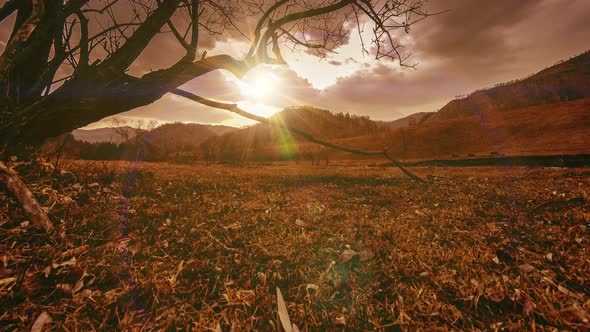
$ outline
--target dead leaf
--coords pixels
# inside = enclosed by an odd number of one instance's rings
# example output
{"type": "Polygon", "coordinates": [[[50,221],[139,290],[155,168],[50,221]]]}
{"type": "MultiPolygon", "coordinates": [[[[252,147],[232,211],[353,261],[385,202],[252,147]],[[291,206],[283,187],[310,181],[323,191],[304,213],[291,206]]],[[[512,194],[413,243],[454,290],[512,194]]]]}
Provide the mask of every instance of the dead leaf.
{"type": "Polygon", "coordinates": [[[532,313],[533,312],[535,307],[534,303],[533,303],[527,299],[524,301],[523,308],[523,313],[524,315],[528,315],[532,313]]]}
{"type": "Polygon", "coordinates": [[[70,249],[61,253],[60,255],[62,258],[66,258],[72,256],[76,256],[88,251],[89,247],[88,245],[83,245],[81,246],[76,248],[70,249]]]}
{"type": "Polygon", "coordinates": [[[422,217],[428,217],[426,216],[428,215],[423,212],[419,210],[415,210],[415,214],[422,217]]]}
{"type": "Polygon", "coordinates": [[[360,261],[364,261],[372,259],[374,256],[373,252],[367,249],[363,249],[365,250],[361,250],[358,252],[359,258],[360,261]]]}
{"type": "Polygon", "coordinates": [[[280,321],[282,325],[285,332],[292,332],[293,330],[292,326],[286,306],[285,302],[279,287],[278,286],[276,290],[277,294],[277,304],[280,321]]]}
{"type": "Polygon", "coordinates": [[[334,325],[339,326],[345,326],[346,324],[346,318],[343,316],[339,316],[334,319],[334,325]]]}
{"type": "Polygon", "coordinates": [[[343,251],[338,260],[338,263],[341,264],[345,263],[350,260],[359,253],[356,252],[356,251],[349,249],[347,249],[343,251]]]}
{"type": "Polygon", "coordinates": [[[71,285],[66,283],[61,283],[56,285],[56,290],[62,291],[65,296],[72,297],[73,293],[73,289],[71,285]]]}
{"type": "Polygon", "coordinates": [[[9,284],[13,282],[17,281],[17,279],[13,277],[7,277],[9,278],[0,279],[0,286],[7,284],[9,284]]]}
{"type": "Polygon", "coordinates": [[[580,323],[587,324],[590,322],[590,315],[586,310],[582,309],[575,305],[573,305],[560,311],[560,316],[564,318],[566,321],[571,322],[576,322],[580,323]]]}
{"type": "Polygon", "coordinates": [[[519,270],[524,273],[529,273],[535,271],[536,269],[535,267],[527,263],[524,264],[520,265],[519,266],[519,270]]]}
{"type": "Polygon", "coordinates": [[[33,325],[31,329],[31,332],[40,332],[42,331],[44,326],[52,322],[52,319],[47,312],[43,311],[36,320],[33,325]]]}
{"type": "Polygon", "coordinates": [[[307,284],[306,289],[309,294],[311,294],[315,293],[319,290],[319,286],[315,284],[307,284]]]}
{"type": "Polygon", "coordinates": [[[557,286],[557,287],[560,292],[566,295],[571,296],[577,299],[582,300],[583,300],[583,296],[566,288],[560,285],[557,286]]]}
{"type": "Polygon", "coordinates": [[[296,219],[295,223],[297,226],[311,228],[317,228],[317,227],[306,222],[300,219],[296,219]]]}
{"type": "Polygon", "coordinates": [[[498,303],[503,301],[505,297],[504,293],[501,288],[497,287],[490,287],[485,289],[485,297],[492,301],[498,303]]]}

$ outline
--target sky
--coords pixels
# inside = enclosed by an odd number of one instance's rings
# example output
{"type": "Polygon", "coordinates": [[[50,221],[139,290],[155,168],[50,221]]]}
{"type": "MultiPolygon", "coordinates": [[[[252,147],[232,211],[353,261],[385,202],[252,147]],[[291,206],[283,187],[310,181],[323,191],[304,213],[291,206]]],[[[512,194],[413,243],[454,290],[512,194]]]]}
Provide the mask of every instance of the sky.
{"type": "MultiPolygon", "coordinates": [[[[348,43],[338,48],[323,61],[304,52],[283,52],[288,66],[260,66],[251,71],[241,80],[224,71],[215,71],[195,79],[181,87],[199,95],[216,100],[237,103],[243,108],[258,115],[268,116],[289,106],[308,105],[333,111],[369,116],[375,120],[394,120],[414,113],[435,111],[457,96],[499,83],[523,77],[589,49],[590,25],[587,21],[590,16],[590,2],[586,0],[506,0],[484,1],[460,0],[430,0],[425,7],[430,12],[446,12],[428,18],[411,27],[409,34],[401,31],[397,37],[412,55],[406,64],[416,64],[416,69],[400,67],[398,63],[385,60],[377,61],[361,52],[358,29],[351,31],[348,43]]],[[[175,121],[225,125],[238,127],[250,125],[254,122],[228,112],[207,107],[168,93],[155,103],[118,115],[121,119],[133,121],[138,119],[155,120],[161,123],[175,121]]],[[[171,64],[184,53],[171,34],[166,34],[155,39],[130,69],[130,73],[139,75],[171,64]]],[[[207,50],[208,55],[227,54],[239,57],[247,51],[249,45],[237,36],[218,41],[206,39],[199,51],[207,50]]],[[[86,127],[93,128],[109,126],[112,121],[108,118],[86,127]]],[[[9,27],[0,25],[0,40],[8,33],[9,27]]],[[[370,40],[370,26],[365,26],[361,34],[370,40]]],[[[0,50],[5,46],[0,42],[0,50]]]]}

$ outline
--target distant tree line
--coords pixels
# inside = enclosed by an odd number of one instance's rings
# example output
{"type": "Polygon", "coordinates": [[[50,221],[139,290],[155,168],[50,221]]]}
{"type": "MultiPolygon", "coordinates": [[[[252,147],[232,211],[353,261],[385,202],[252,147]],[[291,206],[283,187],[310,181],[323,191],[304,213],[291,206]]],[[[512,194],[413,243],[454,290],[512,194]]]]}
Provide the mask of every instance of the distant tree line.
{"type": "MultiPolygon", "coordinates": [[[[117,121],[114,129],[124,142],[100,142],[94,143],[78,141],[70,134],[49,140],[44,145],[42,150],[45,155],[60,154],[70,158],[92,160],[125,160],[166,161],[187,163],[199,160],[208,163],[232,163],[244,165],[250,162],[265,162],[277,160],[308,160],[314,165],[327,164],[331,156],[330,149],[311,144],[291,135],[288,131],[265,125],[260,125],[219,133],[211,130],[212,126],[179,123],[167,124],[151,129],[146,124],[136,125],[140,129],[116,130],[134,124],[117,121]]],[[[289,108],[270,119],[277,123],[286,123],[326,139],[338,139],[371,135],[384,130],[367,116],[360,116],[342,112],[333,112],[306,106],[289,108]]]]}

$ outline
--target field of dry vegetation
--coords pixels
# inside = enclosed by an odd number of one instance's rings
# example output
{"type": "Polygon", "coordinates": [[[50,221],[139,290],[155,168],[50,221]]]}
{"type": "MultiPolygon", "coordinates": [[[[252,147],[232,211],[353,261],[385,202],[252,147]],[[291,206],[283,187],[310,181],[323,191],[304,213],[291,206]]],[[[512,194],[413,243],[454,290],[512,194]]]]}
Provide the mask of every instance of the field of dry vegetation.
{"type": "Polygon", "coordinates": [[[0,190],[0,330],[46,329],[75,331],[114,330],[276,331],[284,328],[308,331],[329,330],[447,330],[470,329],[495,330],[582,330],[590,328],[590,173],[587,169],[507,168],[412,168],[417,174],[430,180],[429,186],[414,182],[392,167],[368,167],[366,162],[315,167],[304,164],[281,164],[251,167],[89,162],[69,162],[52,174],[33,164],[16,166],[59,229],[53,236],[31,227],[13,199],[0,190]]]}

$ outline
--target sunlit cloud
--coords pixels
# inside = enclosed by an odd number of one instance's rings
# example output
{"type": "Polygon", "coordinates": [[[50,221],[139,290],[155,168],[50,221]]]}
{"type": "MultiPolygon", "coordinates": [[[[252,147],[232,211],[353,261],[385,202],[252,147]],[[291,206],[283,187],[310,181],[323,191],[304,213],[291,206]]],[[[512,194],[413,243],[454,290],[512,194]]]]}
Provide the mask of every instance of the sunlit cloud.
{"type": "Polygon", "coordinates": [[[270,105],[257,103],[253,103],[248,101],[240,102],[238,104],[239,107],[248,112],[256,115],[264,117],[268,117],[273,115],[281,110],[281,108],[270,105]]]}

